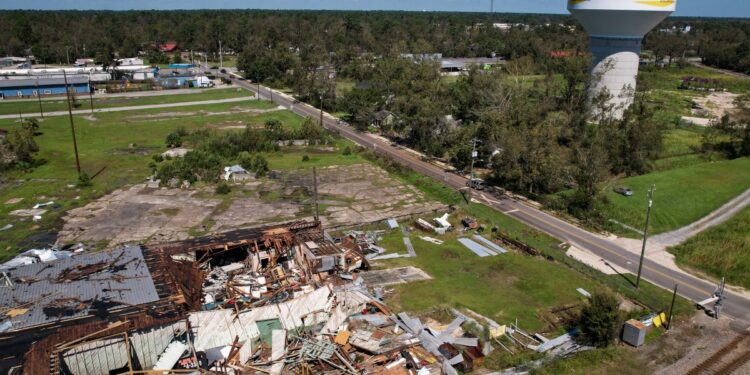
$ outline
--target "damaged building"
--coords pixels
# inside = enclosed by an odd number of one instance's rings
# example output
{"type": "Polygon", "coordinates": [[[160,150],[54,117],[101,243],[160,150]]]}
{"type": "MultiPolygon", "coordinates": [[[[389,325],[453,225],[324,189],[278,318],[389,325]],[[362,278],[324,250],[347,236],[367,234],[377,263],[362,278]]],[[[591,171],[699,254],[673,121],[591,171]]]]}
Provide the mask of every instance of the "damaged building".
{"type": "Polygon", "coordinates": [[[129,246],[106,251],[85,253],[51,262],[20,266],[3,271],[4,287],[0,289],[1,323],[0,343],[3,371],[15,374],[134,374],[155,372],[161,374],[194,373],[227,374],[455,374],[454,366],[481,360],[477,339],[454,339],[446,332],[432,332],[405,314],[394,315],[381,300],[371,295],[356,273],[368,266],[361,244],[351,235],[337,240],[326,234],[318,221],[304,221],[282,225],[238,230],[157,247],[129,246]],[[447,350],[445,345],[470,345],[476,349],[447,350]]]}

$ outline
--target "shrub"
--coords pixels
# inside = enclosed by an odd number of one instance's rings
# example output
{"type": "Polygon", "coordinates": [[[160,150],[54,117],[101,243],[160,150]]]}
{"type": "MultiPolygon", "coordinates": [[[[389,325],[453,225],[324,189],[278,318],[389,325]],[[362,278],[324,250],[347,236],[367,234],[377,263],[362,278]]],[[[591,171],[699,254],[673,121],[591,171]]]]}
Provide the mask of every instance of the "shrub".
{"type": "Polygon", "coordinates": [[[347,156],[352,154],[352,150],[351,150],[350,146],[346,146],[343,151],[343,155],[345,155],[347,156]]]}
{"type": "Polygon", "coordinates": [[[308,155],[304,154],[306,155],[303,155],[302,160],[304,162],[308,162],[310,160],[308,155]]]}
{"type": "Polygon", "coordinates": [[[223,182],[218,183],[215,190],[216,194],[225,195],[231,192],[231,188],[230,187],[227,183],[222,181],[223,182]]]}
{"type": "Polygon", "coordinates": [[[176,147],[180,147],[182,144],[182,140],[180,136],[177,132],[172,132],[167,135],[165,142],[167,147],[172,148],[176,147]]]}
{"type": "Polygon", "coordinates": [[[152,157],[153,161],[156,163],[160,163],[165,160],[164,159],[163,155],[159,154],[154,154],[152,157]]]}
{"type": "Polygon", "coordinates": [[[88,187],[92,185],[92,182],[90,177],[87,173],[83,172],[81,172],[78,179],[77,186],[80,187],[88,187]]]}

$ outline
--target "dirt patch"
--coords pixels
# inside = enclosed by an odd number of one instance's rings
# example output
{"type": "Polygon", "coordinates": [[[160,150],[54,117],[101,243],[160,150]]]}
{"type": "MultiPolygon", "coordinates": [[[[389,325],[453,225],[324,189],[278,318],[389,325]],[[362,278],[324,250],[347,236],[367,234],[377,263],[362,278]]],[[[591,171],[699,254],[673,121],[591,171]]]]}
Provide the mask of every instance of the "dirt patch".
{"type": "Polygon", "coordinates": [[[735,338],[738,333],[731,320],[727,319],[714,320],[702,312],[697,312],[689,321],[677,323],[674,328],[666,333],[656,342],[645,347],[639,352],[639,356],[653,368],[658,375],[679,374],[685,374],[735,338]]]}
{"type": "Polygon", "coordinates": [[[11,198],[5,202],[5,205],[13,205],[19,203],[25,199],[23,198],[11,198]]]}
{"type": "Polygon", "coordinates": [[[117,190],[83,207],[68,211],[63,218],[65,223],[57,238],[60,243],[77,242],[106,242],[110,245],[142,241],[161,242],[188,239],[188,229],[198,225],[212,213],[215,207],[219,205],[220,200],[193,197],[199,190],[160,189],[156,190],[146,188],[146,185],[140,184],[125,190],[117,190]]]}
{"type": "MultiPolygon", "coordinates": [[[[313,217],[314,212],[312,170],[274,173],[274,178],[234,185],[232,196],[217,198],[210,186],[199,189],[152,189],[143,184],[116,191],[85,206],[71,210],[65,214],[63,228],[59,234],[59,242],[106,242],[110,245],[139,242],[152,243],[182,240],[190,237],[191,230],[195,229],[201,232],[220,232],[238,228],[283,222],[313,217]]],[[[318,172],[321,219],[327,228],[356,225],[443,209],[445,205],[427,199],[420,191],[389,176],[386,171],[368,164],[322,168],[318,172]]]]}
{"type": "Polygon", "coordinates": [[[730,114],[735,111],[737,107],[735,102],[739,95],[728,92],[715,92],[705,96],[699,96],[694,98],[693,100],[697,108],[693,108],[692,112],[695,116],[712,119],[719,119],[726,114],[730,114]]]}

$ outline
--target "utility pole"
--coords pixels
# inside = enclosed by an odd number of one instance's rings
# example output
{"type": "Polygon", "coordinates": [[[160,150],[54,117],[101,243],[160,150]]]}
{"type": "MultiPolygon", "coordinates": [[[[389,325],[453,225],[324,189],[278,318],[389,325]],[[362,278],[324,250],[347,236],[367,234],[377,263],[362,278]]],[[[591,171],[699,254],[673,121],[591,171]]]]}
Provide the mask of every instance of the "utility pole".
{"type": "Polygon", "coordinates": [[[476,150],[476,145],[479,141],[480,142],[476,137],[471,140],[472,144],[471,162],[470,173],[470,179],[474,179],[475,178],[474,171],[474,166],[475,160],[478,155],[477,151],[476,150]]]}
{"type": "Polygon", "coordinates": [[[643,262],[645,254],[648,233],[648,229],[650,220],[650,215],[653,204],[653,194],[655,190],[655,185],[653,185],[649,191],[648,196],[648,203],[646,221],[644,229],[643,236],[642,249],[640,258],[636,282],[636,289],[638,289],[642,271],[643,262]]]}
{"type": "Polygon", "coordinates": [[[315,216],[315,221],[319,223],[319,212],[318,193],[317,178],[316,167],[313,167],[313,176],[314,194],[315,216]]]}
{"type": "Polygon", "coordinates": [[[257,100],[260,101],[261,99],[261,88],[260,81],[258,81],[257,84],[257,100]]]}
{"type": "Polygon", "coordinates": [[[474,166],[475,160],[478,155],[476,149],[476,145],[479,141],[476,137],[471,140],[472,144],[471,160],[470,169],[470,177],[467,190],[468,196],[467,204],[470,204],[472,197],[472,193],[473,186],[471,182],[474,178],[474,166]]]}
{"type": "Polygon", "coordinates": [[[220,64],[220,68],[223,68],[223,64],[222,47],[222,43],[220,39],[219,42],[219,50],[220,64]]]}
{"type": "Polygon", "coordinates": [[[679,285],[675,284],[671,303],[668,319],[667,330],[671,330],[671,325],[673,314],[673,310],[676,298],[676,297],[678,286],[679,285]]]}
{"type": "Polygon", "coordinates": [[[90,105],[92,115],[94,113],[93,94],[93,88],[90,81],[89,82],[89,87],[90,105]]]}
{"type": "Polygon", "coordinates": [[[41,92],[39,88],[39,83],[37,79],[36,85],[36,89],[39,107],[41,119],[44,119],[44,115],[41,98],[42,93],[41,92]]]}
{"type": "Polygon", "coordinates": [[[63,70],[65,85],[67,102],[68,106],[70,123],[73,143],[75,155],[77,172],[80,179],[81,173],[80,163],[77,145],[76,136],[73,119],[72,113],[72,109],[70,95],[70,91],[68,86],[67,75],[65,70],[63,70]]]}
{"type": "Polygon", "coordinates": [[[324,95],[320,94],[320,121],[320,126],[323,127],[323,96],[324,95]]]}

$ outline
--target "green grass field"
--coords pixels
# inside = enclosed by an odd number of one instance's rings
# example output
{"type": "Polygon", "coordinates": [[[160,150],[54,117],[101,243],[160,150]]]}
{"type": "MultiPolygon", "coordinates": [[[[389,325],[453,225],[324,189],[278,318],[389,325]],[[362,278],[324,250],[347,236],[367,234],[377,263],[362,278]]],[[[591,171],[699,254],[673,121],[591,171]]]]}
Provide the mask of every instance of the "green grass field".
{"type": "Polygon", "coordinates": [[[726,277],[728,283],[741,286],[750,289],[750,208],[746,208],[728,221],[699,234],[680,245],[669,249],[676,257],[677,262],[707,273],[717,278],[726,277]]]}
{"type": "Polygon", "coordinates": [[[728,91],[738,93],[746,93],[750,88],[750,80],[740,78],[732,76],[701,67],[691,65],[684,68],[673,67],[665,69],[652,68],[640,69],[639,74],[639,80],[647,82],[650,89],[673,90],[677,90],[681,82],[684,77],[698,77],[719,80],[728,91]]]}
{"type": "MultiPolygon", "coordinates": [[[[581,296],[574,290],[580,286],[590,291],[609,290],[640,301],[655,310],[667,308],[672,294],[649,283],[641,284],[640,291],[635,291],[629,281],[618,275],[605,275],[569,257],[558,247],[559,241],[486,206],[477,204],[466,205],[458,192],[427,177],[399,168],[388,167],[388,162],[365,153],[366,158],[388,169],[392,175],[419,188],[430,198],[456,206],[458,211],[451,216],[452,223],[460,227],[459,220],[466,215],[474,217],[489,229],[493,227],[543,252],[546,259],[510,253],[493,257],[479,258],[455,240],[457,233],[441,236],[446,242],[442,245],[434,245],[418,238],[419,230],[409,235],[418,257],[382,261],[386,267],[412,265],[423,269],[432,276],[433,280],[396,287],[396,292],[388,303],[411,312],[423,313],[438,305],[466,307],[504,322],[517,318],[524,329],[539,329],[543,325],[536,313],[561,304],[579,301],[581,296]]],[[[381,244],[390,252],[406,253],[400,230],[389,233],[381,244]]],[[[675,312],[679,317],[692,313],[692,306],[685,299],[678,299],[675,312]]],[[[402,219],[401,224],[414,225],[402,219]]],[[[492,233],[485,233],[489,239],[492,233]]]]}
{"type": "MultiPolygon", "coordinates": [[[[607,217],[640,229],[644,224],[647,199],[647,192],[652,184],[657,185],[651,219],[650,232],[654,234],[677,229],[700,219],[750,187],[750,158],[740,158],[740,159],[701,163],[688,166],[619,180],[612,185],[630,186],[634,193],[630,198],[615,193],[608,188],[606,194],[609,202],[602,207],[607,217]]],[[[634,235],[626,231],[625,235],[634,235]]]]}
{"type": "MultiPolygon", "coordinates": [[[[81,115],[74,116],[82,170],[95,177],[93,187],[81,189],[68,186],[75,184],[77,179],[70,129],[67,116],[49,117],[39,123],[42,135],[35,138],[41,150],[35,158],[47,161],[30,172],[16,171],[6,172],[0,181],[0,227],[10,223],[14,228],[0,232],[0,260],[28,248],[26,240],[32,235],[55,230],[60,224],[60,216],[68,209],[81,206],[100,196],[125,185],[141,182],[149,175],[148,164],[152,155],[166,150],[164,143],[166,135],[181,126],[187,129],[210,128],[217,132],[231,131],[246,125],[261,127],[267,119],[275,118],[288,128],[299,128],[304,119],[286,110],[258,113],[249,111],[275,109],[275,104],[265,101],[250,101],[243,102],[107,113],[97,113],[94,118],[81,115]],[[7,215],[10,211],[30,208],[38,202],[45,202],[51,199],[62,206],[45,214],[40,222],[36,223],[7,215]],[[11,198],[24,198],[20,203],[4,204],[11,198]]],[[[271,169],[288,169],[316,165],[320,166],[343,163],[350,164],[360,160],[357,155],[343,156],[340,151],[323,151],[316,149],[295,149],[267,155],[271,169]],[[309,154],[310,162],[301,162],[303,154],[309,154]]],[[[0,128],[11,129],[21,125],[16,119],[0,120],[0,128]]],[[[190,101],[204,99],[203,94],[189,94],[190,101]]],[[[347,143],[341,140],[337,146],[342,147],[347,143]]]]}
{"type": "MultiPolygon", "coordinates": [[[[94,109],[118,107],[176,103],[182,102],[214,100],[241,97],[252,96],[254,95],[249,91],[236,88],[205,90],[195,89],[195,93],[183,94],[169,94],[166,92],[162,95],[157,96],[94,98],[94,109]]],[[[36,99],[25,99],[4,102],[0,102],[0,115],[12,115],[20,113],[27,113],[40,114],[39,101],[36,99]]],[[[55,111],[65,111],[68,109],[67,102],[64,96],[58,98],[41,100],[42,109],[45,113],[55,111]]],[[[90,104],[88,95],[77,95],[79,106],[73,110],[86,110],[90,109],[90,104]]]]}
{"type": "MultiPolygon", "coordinates": [[[[441,236],[446,242],[441,245],[434,245],[422,240],[415,233],[410,236],[418,257],[385,261],[386,267],[412,265],[422,269],[432,276],[433,280],[412,283],[395,287],[396,292],[387,302],[395,309],[418,313],[424,313],[441,304],[456,307],[466,307],[505,324],[518,318],[520,327],[534,331],[544,328],[537,313],[559,305],[580,302],[585,298],[576,292],[576,288],[582,287],[587,289],[600,288],[578,273],[542,259],[512,254],[480,258],[460,244],[453,236],[441,236]]],[[[380,245],[390,251],[406,252],[400,231],[395,231],[388,235],[380,245]]]]}

